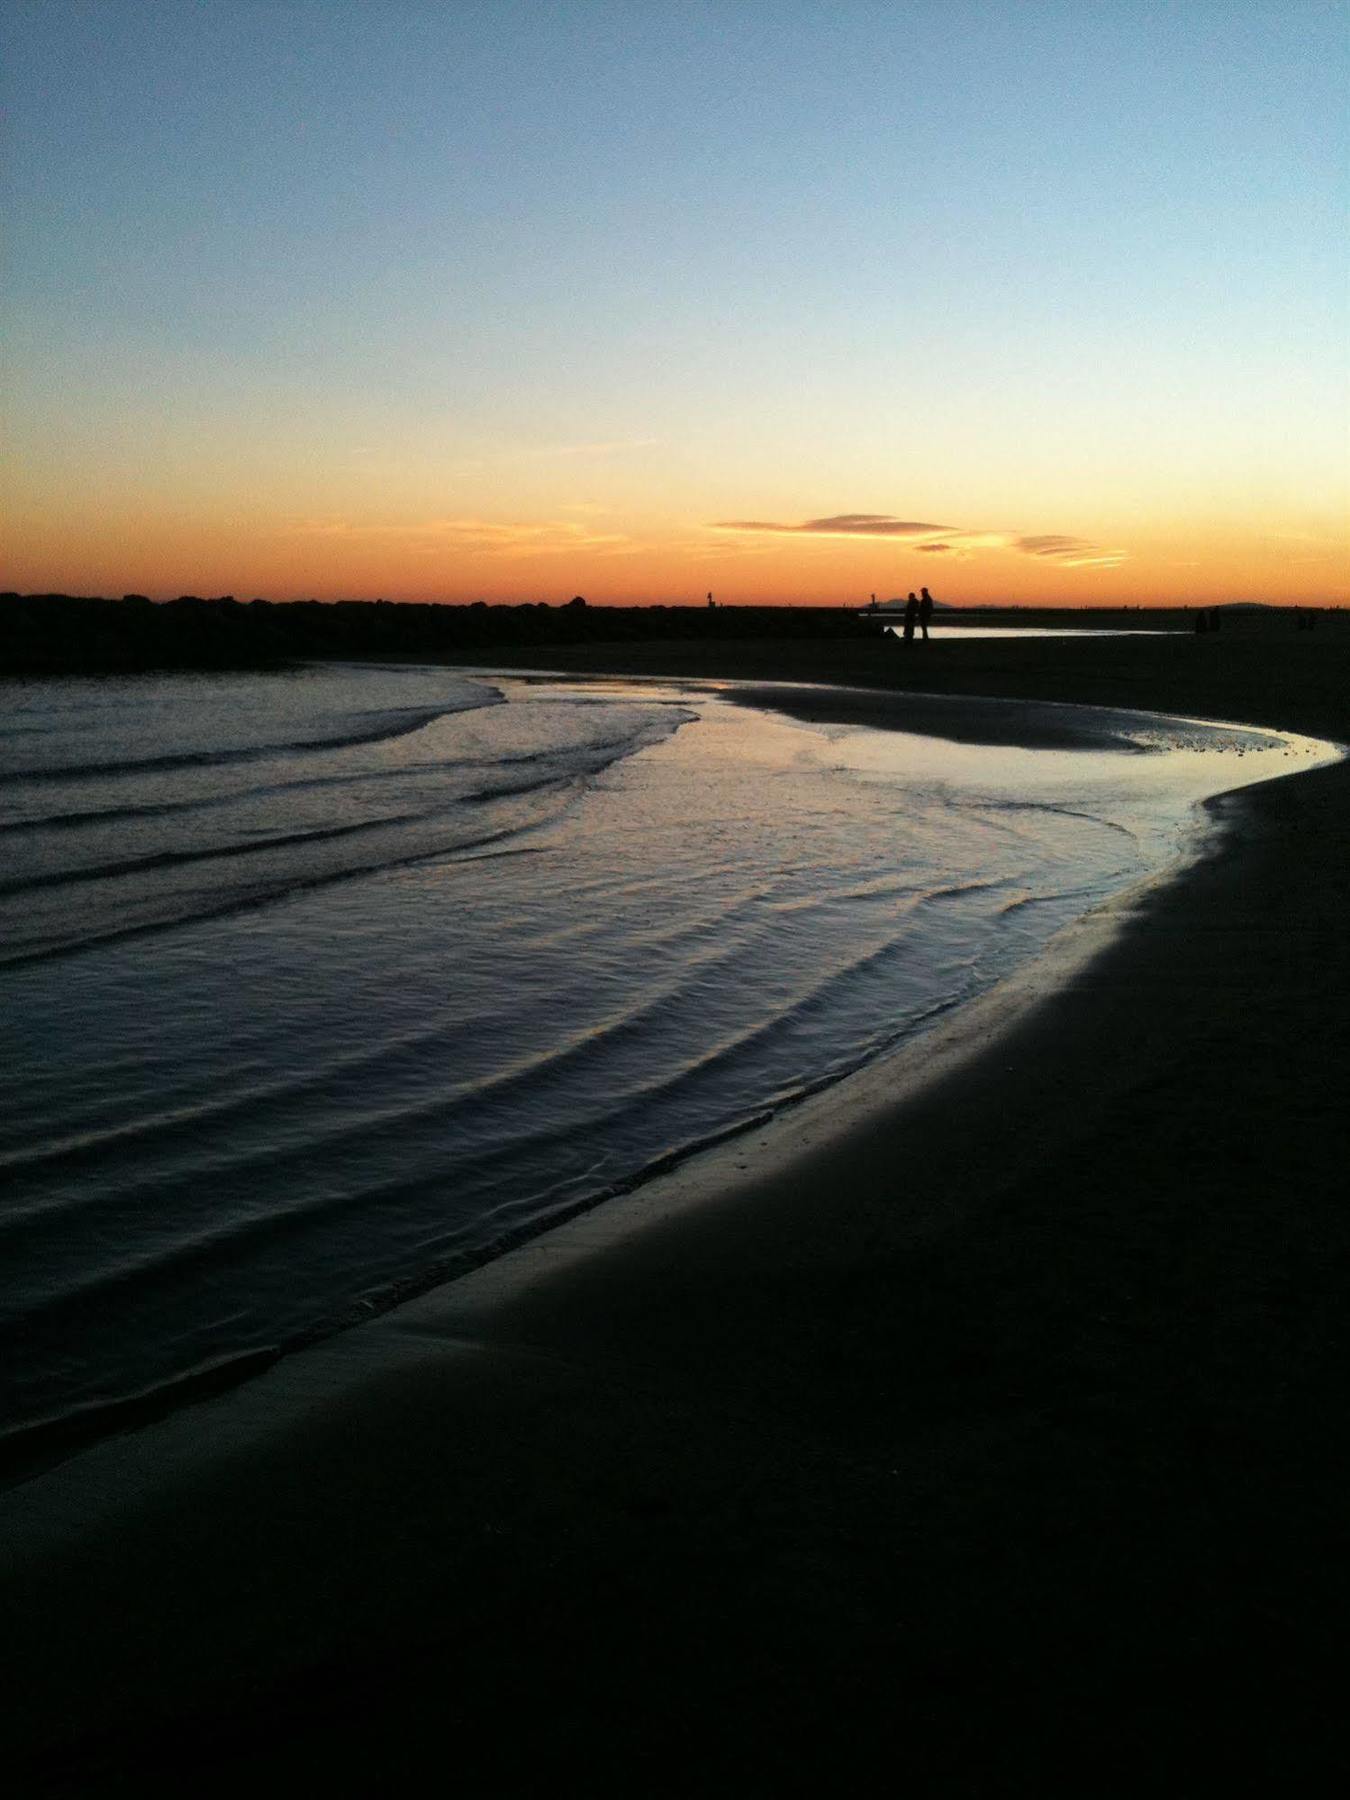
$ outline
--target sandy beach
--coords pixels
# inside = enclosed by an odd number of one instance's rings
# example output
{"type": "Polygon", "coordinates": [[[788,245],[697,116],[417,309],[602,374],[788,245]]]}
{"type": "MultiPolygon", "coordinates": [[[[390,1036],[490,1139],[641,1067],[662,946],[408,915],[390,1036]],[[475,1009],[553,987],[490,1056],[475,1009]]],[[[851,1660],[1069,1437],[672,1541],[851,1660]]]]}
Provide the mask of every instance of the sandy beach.
{"type": "MultiPolygon", "coordinates": [[[[1347,1606],[1344,1290],[1349,1263],[1345,902],[1350,895],[1350,761],[1218,799],[1205,855],[1072,927],[1036,965],[889,1061],[471,1276],[276,1365],[250,1382],[73,1454],[0,1495],[7,1566],[5,1703],[21,1792],[398,1791],[427,1776],[467,1794],[858,1791],[879,1781],[942,1794],[1036,1792],[1057,1777],[1081,1792],[1193,1793],[1225,1781],[1319,1792],[1350,1759],[1337,1688],[1347,1606]]],[[[1205,638],[936,642],[919,649],[761,643],[583,646],[550,666],[744,680],[838,682],[853,694],[753,694],[807,717],[903,726],[905,690],[948,697],[945,730],[960,735],[960,694],[1148,709],[1350,739],[1350,633],[1339,616],[1304,634],[1275,619],[1205,638]]]]}

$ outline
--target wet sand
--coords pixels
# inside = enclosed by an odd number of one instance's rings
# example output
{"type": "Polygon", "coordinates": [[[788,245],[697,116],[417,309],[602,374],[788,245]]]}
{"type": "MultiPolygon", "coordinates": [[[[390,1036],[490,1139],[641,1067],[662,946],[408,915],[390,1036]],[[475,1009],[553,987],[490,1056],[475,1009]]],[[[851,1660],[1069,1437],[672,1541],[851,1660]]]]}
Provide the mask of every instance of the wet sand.
{"type": "MultiPolygon", "coordinates": [[[[1074,930],[1024,976],[895,1060],[477,1275],[281,1364],[236,1391],[90,1449],[0,1498],[9,1563],[6,1698],[25,1791],[391,1789],[428,1775],[462,1792],[764,1793],[899,1784],[939,1793],[1035,1792],[1057,1777],[1083,1792],[1197,1792],[1222,1780],[1318,1790],[1348,1759],[1337,1674],[1347,1612],[1344,1296],[1350,1264],[1346,902],[1350,897],[1350,763],[1218,800],[1224,840],[1180,879],[1142,889],[1074,930]]],[[[1350,645],[1341,633],[1270,631],[1237,640],[932,644],[892,684],[1174,710],[1350,739],[1350,645]]],[[[720,671],[642,647],[644,672],[806,679],[790,648],[750,647],[720,671]]],[[[835,668],[813,647],[814,678],[863,681],[846,649],[835,668]]]]}

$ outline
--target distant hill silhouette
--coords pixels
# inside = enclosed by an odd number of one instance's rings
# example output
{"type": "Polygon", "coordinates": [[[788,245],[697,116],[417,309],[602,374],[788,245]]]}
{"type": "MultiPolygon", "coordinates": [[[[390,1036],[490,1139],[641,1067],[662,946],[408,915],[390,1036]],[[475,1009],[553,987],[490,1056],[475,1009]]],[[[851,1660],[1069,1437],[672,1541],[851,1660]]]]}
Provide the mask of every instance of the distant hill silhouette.
{"type": "Polygon", "coordinates": [[[583,643],[665,639],[866,639],[871,635],[851,608],[699,606],[594,607],[578,596],[563,605],[407,604],[382,601],[284,602],[186,595],[160,604],[136,594],[118,600],[64,595],[0,593],[0,674],[116,673],[156,669],[267,668],[302,660],[366,658],[472,660],[477,653],[583,643]]]}

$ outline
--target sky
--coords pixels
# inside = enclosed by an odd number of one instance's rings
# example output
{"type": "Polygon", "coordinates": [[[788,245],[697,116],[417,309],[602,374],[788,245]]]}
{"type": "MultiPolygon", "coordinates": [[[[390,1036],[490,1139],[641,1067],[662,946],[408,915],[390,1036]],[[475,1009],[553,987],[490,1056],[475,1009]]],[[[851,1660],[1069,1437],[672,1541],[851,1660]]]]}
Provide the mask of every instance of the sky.
{"type": "Polygon", "coordinates": [[[927,586],[946,602],[1092,605],[1350,601],[1350,323],[1346,284],[1348,13],[1341,0],[913,0],[545,0],[428,4],[420,0],[10,0],[0,32],[4,125],[3,587],[31,591],[437,600],[644,602],[843,603],[927,586]]]}

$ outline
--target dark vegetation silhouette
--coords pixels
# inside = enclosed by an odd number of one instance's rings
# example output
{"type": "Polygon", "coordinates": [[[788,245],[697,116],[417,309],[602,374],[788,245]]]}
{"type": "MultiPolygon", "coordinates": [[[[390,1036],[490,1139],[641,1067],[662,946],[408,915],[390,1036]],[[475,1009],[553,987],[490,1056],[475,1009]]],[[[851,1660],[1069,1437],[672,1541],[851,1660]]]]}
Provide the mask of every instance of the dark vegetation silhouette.
{"type": "MultiPolygon", "coordinates": [[[[573,668],[590,645],[601,662],[635,658],[652,665],[665,645],[688,660],[694,652],[739,666],[749,659],[762,674],[769,644],[793,661],[792,677],[820,678],[811,646],[853,647],[861,657],[879,641],[892,647],[912,640],[925,623],[921,596],[880,606],[733,606],[707,598],[702,605],[592,606],[580,594],[557,606],[542,602],[507,605],[304,600],[285,602],[185,595],[162,604],[132,593],[119,599],[0,592],[0,676],[123,673],[178,669],[268,669],[311,660],[371,659],[464,663],[502,659],[524,666],[547,665],[553,651],[573,668]]],[[[1158,607],[1141,619],[1139,608],[942,607],[930,599],[930,611],[943,611],[946,641],[960,639],[960,622],[999,621],[1030,625],[1217,631],[1220,618],[1240,636],[1261,635],[1269,625],[1311,631],[1319,618],[1338,621],[1337,609],[1294,609],[1249,602],[1202,608],[1158,607]]]]}
{"type": "Polygon", "coordinates": [[[312,659],[471,660],[476,653],[567,645],[679,639],[866,639],[875,636],[850,607],[665,606],[593,608],[579,595],[559,607],[540,602],[515,605],[390,603],[386,601],[290,602],[185,596],[158,604],[139,594],[116,600],[53,594],[0,594],[0,674],[121,673],[155,669],[267,668],[312,659]]]}

